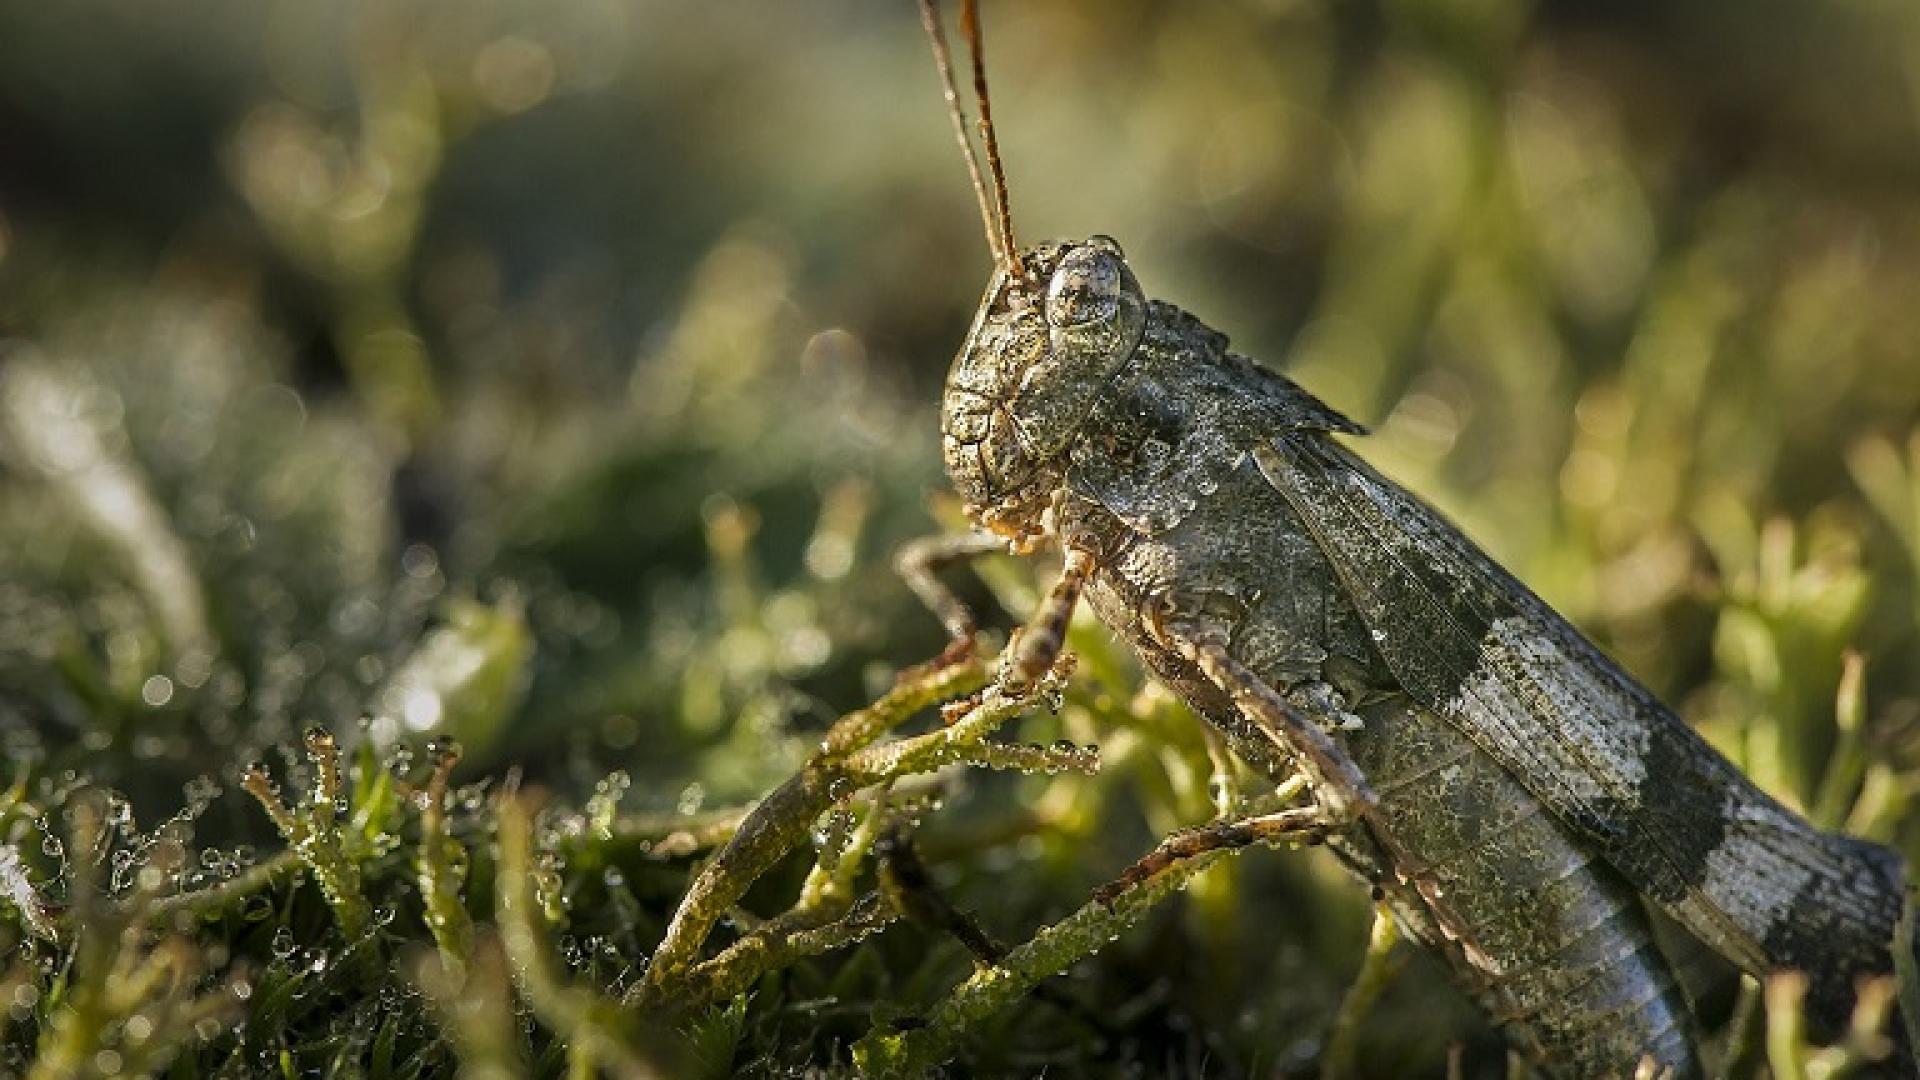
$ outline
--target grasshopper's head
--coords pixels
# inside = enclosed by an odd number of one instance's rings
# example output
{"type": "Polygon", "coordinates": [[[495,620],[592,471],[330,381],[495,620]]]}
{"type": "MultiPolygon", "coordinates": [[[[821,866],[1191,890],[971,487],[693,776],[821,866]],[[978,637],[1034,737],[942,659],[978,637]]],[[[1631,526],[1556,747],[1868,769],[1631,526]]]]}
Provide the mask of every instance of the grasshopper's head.
{"type": "Polygon", "coordinates": [[[1082,242],[1030,246],[996,272],[947,378],[942,413],[943,456],[949,477],[971,513],[988,526],[1011,532],[1026,531],[1051,492],[1049,467],[1070,444],[1105,386],[1127,361],[1141,339],[1148,305],[1116,241],[1097,235],[1082,242]]]}
{"type": "Polygon", "coordinates": [[[976,521],[1006,535],[1020,536],[1036,532],[1055,483],[1055,461],[1072,442],[1106,384],[1131,356],[1144,331],[1147,305],[1116,241],[1097,235],[1081,243],[1047,244],[1021,249],[1016,242],[987,90],[981,25],[973,0],[963,0],[960,22],[968,37],[986,171],[974,151],[935,0],[920,0],[920,9],[997,268],[968,335],[948,374],[942,412],[943,454],[949,476],[976,521]]]}

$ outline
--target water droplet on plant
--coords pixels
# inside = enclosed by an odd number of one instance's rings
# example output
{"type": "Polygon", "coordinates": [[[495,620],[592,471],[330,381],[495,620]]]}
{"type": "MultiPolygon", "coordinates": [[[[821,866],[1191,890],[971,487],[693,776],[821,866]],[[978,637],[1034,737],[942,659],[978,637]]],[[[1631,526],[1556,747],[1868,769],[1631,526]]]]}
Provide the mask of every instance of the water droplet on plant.
{"type": "Polygon", "coordinates": [[[223,788],[210,776],[202,775],[186,782],[183,789],[186,804],[183,812],[189,819],[197,817],[221,794],[223,788]]]}
{"type": "Polygon", "coordinates": [[[698,812],[704,803],[706,792],[704,786],[698,782],[688,784],[681,792],[675,805],[681,815],[692,815],[698,812]]]}
{"type": "Polygon", "coordinates": [[[1228,805],[1233,792],[1233,785],[1229,777],[1223,774],[1215,773],[1210,778],[1208,784],[1208,793],[1210,801],[1217,807],[1224,807],[1228,805]]]}

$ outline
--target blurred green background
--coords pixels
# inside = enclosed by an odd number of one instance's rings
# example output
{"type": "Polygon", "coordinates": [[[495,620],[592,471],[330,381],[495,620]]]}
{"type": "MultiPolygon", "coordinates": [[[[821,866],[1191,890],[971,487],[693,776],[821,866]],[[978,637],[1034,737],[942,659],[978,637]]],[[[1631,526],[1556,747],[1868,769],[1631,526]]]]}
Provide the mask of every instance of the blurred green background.
{"type": "MultiPolygon", "coordinates": [[[[184,812],[218,881],[277,841],[232,782],[254,757],[302,772],[288,746],[315,723],[376,748],[396,770],[429,733],[458,737],[472,784],[515,771],[577,806],[619,768],[631,812],[691,812],[750,801],[795,769],[825,726],[942,644],[887,564],[898,542],[954,522],[937,465],[937,388],[989,273],[987,251],[911,4],[710,5],[651,2],[0,1],[0,744],[14,789],[1,821],[36,885],[59,897],[58,809],[83,782],[127,795],[125,833],[184,812]]],[[[1107,232],[1122,241],[1148,293],[1180,304],[1376,431],[1363,451],[1450,514],[1775,791],[1828,820],[1917,850],[1908,779],[1920,747],[1920,15],[1895,2],[1575,5],[1498,0],[988,3],[989,58],[1018,234],[1029,241],[1107,232]],[[1865,724],[1833,768],[1835,688],[1847,649],[1866,655],[1865,724]]],[[[1304,856],[1259,855],[1073,980],[1132,1027],[1096,1047],[1016,1016],[968,1051],[981,1072],[1121,1067],[1235,1074],[1305,1067],[1364,941],[1364,893],[1304,856]]],[[[1010,941],[1066,911],[1169,829],[1205,818],[1207,801],[1169,762],[1204,755],[1192,736],[1157,726],[1159,780],[1004,777],[958,788],[941,814],[964,843],[941,879],[1010,941]],[[1054,814],[989,843],[981,825],[1029,804],[1054,814]]],[[[926,1003],[967,969],[951,942],[920,966],[907,928],[823,1005],[764,990],[719,1070],[843,1063],[869,995],[926,1003]]],[[[1439,1070],[1447,1041],[1488,1037],[1423,968],[1383,1004],[1375,1070],[1439,1070]]],[[[572,966],[617,983],[652,943],[685,880],[685,862],[636,870],[624,938],[572,966]]],[[[336,986],[274,1045],[305,1067],[378,1027],[336,986]]],[[[1112,655],[1074,700],[1096,732],[1144,709],[1112,655]]],[[[427,1074],[451,1061],[401,979],[389,985],[427,1074]]],[[[257,1034],[216,1038],[199,1060],[263,1062],[257,1034]]],[[[605,903],[599,879],[577,882],[577,911],[605,903]]],[[[18,1066],[35,1043],[17,1024],[6,1046],[18,1066]]],[[[1000,566],[1002,596],[1031,582],[1000,566]]]]}

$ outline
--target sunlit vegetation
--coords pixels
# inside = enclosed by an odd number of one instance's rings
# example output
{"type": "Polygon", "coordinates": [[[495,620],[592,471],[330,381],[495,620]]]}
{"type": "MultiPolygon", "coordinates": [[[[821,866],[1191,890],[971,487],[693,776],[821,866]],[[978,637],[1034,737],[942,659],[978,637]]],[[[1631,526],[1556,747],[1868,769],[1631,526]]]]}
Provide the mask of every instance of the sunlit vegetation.
{"type": "MultiPolygon", "coordinates": [[[[937,387],[989,268],[912,6],[204,1],[0,8],[0,794],[0,1072],[35,1077],[783,1076],[801,1070],[1026,1075],[1508,1075],[1502,1041],[1322,851],[1257,847],[1140,863],[1179,830],[1291,807],[1304,792],[1257,778],[1083,614],[1064,665],[1028,695],[992,686],[994,656],[1053,568],[997,555],[961,584],[992,618],[978,653],[957,657],[890,567],[898,544],[960,523],[937,470],[937,387]]],[[[997,100],[1021,235],[1113,233],[1144,280],[1375,430],[1366,454],[1458,520],[1780,797],[1822,822],[1920,853],[1920,152],[1914,145],[1920,26],[1897,5],[1594,15],[1569,5],[989,3],[997,100]]],[[[1810,1045],[1792,976],[1743,987],[1703,958],[1701,1010],[1728,1076],[1838,1076],[1884,1052],[1880,995],[1836,1045],[1810,1045]]]]}

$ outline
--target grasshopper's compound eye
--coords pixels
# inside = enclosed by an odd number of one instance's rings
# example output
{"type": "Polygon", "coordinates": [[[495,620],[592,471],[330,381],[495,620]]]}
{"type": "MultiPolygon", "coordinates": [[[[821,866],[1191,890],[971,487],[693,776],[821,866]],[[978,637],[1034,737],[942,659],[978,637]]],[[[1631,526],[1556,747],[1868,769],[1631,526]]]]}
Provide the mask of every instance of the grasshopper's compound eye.
{"type": "Polygon", "coordinates": [[[1045,309],[1047,322],[1055,327],[1065,329],[1112,318],[1118,309],[1123,288],[1123,264],[1116,245],[1109,241],[1105,244],[1092,243],[1072,249],[1061,261],[1048,286],[1045,309]]]}

